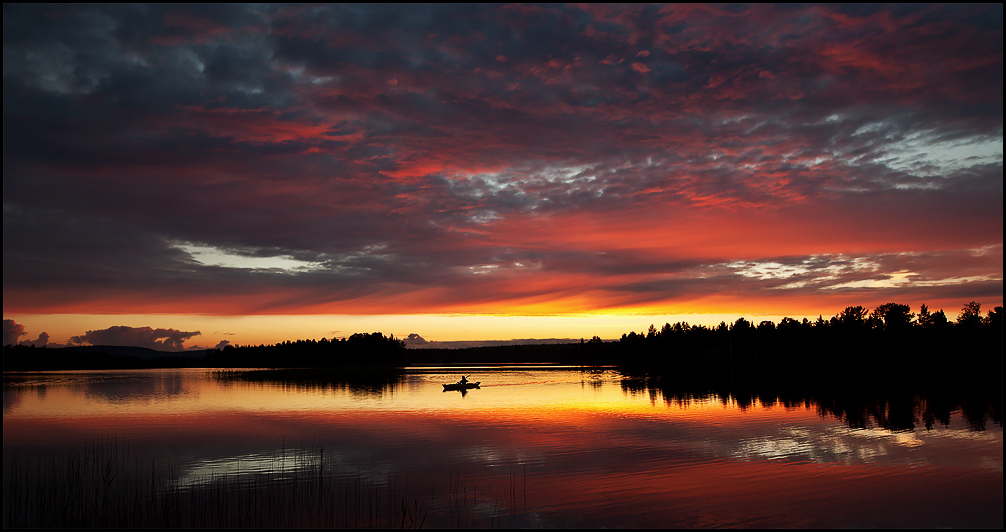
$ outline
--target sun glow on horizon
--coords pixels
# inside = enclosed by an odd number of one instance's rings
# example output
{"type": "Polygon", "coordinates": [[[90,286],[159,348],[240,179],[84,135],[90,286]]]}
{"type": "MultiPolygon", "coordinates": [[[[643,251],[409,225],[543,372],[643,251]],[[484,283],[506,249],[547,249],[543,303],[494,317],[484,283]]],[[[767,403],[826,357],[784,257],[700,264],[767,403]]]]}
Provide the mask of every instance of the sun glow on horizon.
{"type": "MultiPolygon", "coordinates": [[[[71,337],[113,326],[164,328],[200,332],[186,341],[185,349],[208,349],[226,342],[232,345],[269,345],[286,341],[344,338],[356,333],[380,332],[401,339],[416,333],[428,342],[461,342],[528,340],[588,340],[594,336],[611,341],[631,332],[644,333],[651,324],[659,329],[663,325],[681,322],[713,328],[722,322],[730,324],[742,317],[755,324],[767,320],[778,324],[784,318],[816,320],[820,316],[827,320],[851,304],[843,304],[826,311],[813,310],[821,304],[805,306],[805,312],[781,312],[769,305],[763,312],[730,312],[722,309],[738,306],[736,302],[711,300],[705,312],[662,312],[646,307],[601,310],[592,312],[523,314],[515,313],[371,314],[251,315],[240,316],[176,314],[14,314],[5,317],[23,325],[26,338],[32,338],[44,332],[48,334],[50,346],[65,346],[71,337]]],[[[941,306],[936,300],[926,302],[931,311],[944,310],[949,319],[954,320],[960,309],[960,302],[941,306]]],[[[982,304],[983,312],[1002,305],[1001,301],[982,304]]],[[[868,309],[878,305],[861,301],[868,309]]],[[[915,312],[920,303],[910,305],[915,312]]]]}

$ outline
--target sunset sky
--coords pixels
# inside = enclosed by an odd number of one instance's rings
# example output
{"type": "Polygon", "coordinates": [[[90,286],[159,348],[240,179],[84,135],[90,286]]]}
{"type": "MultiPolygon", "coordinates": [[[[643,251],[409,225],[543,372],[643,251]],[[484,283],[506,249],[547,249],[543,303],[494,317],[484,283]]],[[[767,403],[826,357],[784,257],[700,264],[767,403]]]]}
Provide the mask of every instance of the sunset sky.
{"type": "Polygon", "coordinates": [[[710,325],[744,316],[751,320],[832,316],[847,306],[895,302],[946,310],[951,319],[971,299],[989,309],[1003,302],[1003,4],[931,6],[487,5],[390,6],[3,5],[3,300],[4,336],[32,342],[44,332],[50,345],[127,342],[191,348],[340,336],[357,332],[416,333],[431,341],[614,336],[677,320],[710,325]]]}

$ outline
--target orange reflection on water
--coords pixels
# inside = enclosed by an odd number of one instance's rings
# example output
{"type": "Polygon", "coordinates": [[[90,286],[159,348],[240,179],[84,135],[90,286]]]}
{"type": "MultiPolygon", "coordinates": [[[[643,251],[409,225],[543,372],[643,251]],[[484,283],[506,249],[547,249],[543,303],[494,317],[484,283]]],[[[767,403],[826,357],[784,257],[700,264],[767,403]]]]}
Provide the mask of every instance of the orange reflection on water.
{"type": "Polygon", "coordinates": [[[569,509],[567,520],[546,525],[572,527],[588,524],[617,527],[621,516],[632,515],[633,526],[706,528],[711,527],[856,527],[865,522],[881,527],[949,526],[961,522],[976,526],[989,526],[988,509],[1001,505],[1003,494],[1001,476],[990,472],[979,475],[962,485],[958,476],[939,470],[907,471],[897,467],[830,465],[800,463],[784,465],[763,461],[710,461],[698,463],[677,462],[651,469],[623,472],[617,475],[598,475],[589,471],[555,475],[536,480],[527,497],[557,508],[569,509]],[[952,502],[946,495],[955,492],[952,502]]]}
{"type": "Polygon", "coordinates": [[[417,376],[381,391],[356,391],[350,386],[329,387],[248,383],[208,378],[213,371],[199,370],[174,370],[162,372],[171,375],[171,386],[165,386],[162,378],[148,378],[144,372],[80,372],[67,375],[62,381],[50,379],[44,386],[21,386],[19,390],[8,393],[13,403],[4,416],[72,417],[113,413],[117,416],[194,412],[228,411],[275,412],[330,411],[335,410],[441,412],[447,415],[525,418],[551,416],[560,422],[577,413],[614,413],[631,416],[672,416],[693,419],[713,419],[729,423],[736,419],[754,419],[805,412],[810,417],[816,415],[805,408],[787,409],[779,405],[767,407],[757,403],[743,410],[733,401],[724,402],[711,398],[669,403],[646,392],[625,391],[619,385],[617,375],[610,371],[594,382],[584,378],[579,383],[537,375],[548,372],[521,371],[503,375],[502,382],[484,383],[482,387],[463,394],[443,391],[438,383],[454,381],[458,374],[429,374],[417,376]]]}
{"type": "Polygon", "coordinates": [[[810,406],[748,405],[711,398],[665,401],[658,391],[625,388],[617,372],[568,369],[551,371],[481,367],[412,369],[398,384],[377,388],[350,384],[256,383],[222,379],[204,370],[43,374],[4,384],[4,454],[44,448],[77,448],[95,440],[112,438],[130,444],[137,454],[175,466],[187,483],[209,476],[257,474],[296,462],[324,468],[333,478],[382,480],[395,475],[408,476],[444,506],[445,488],[478,491],[490,517],[502,508],[514,516],[513,526],[648,526],[652,527],[761,526],[1002,526],[1002,429],[996,425],[985,431],[968,431],[963,423],[931,431],[894,432],[878,429],[854,430],[810,406]],[[466,393],[444,392],[441,384],[455,381],[463,373],[485,385],[466,393]]]}

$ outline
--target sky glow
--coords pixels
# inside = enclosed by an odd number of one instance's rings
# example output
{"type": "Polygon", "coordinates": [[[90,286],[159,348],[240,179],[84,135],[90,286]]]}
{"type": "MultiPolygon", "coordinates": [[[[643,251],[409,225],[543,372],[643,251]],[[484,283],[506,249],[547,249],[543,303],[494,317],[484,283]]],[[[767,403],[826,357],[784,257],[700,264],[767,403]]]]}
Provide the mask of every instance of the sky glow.
{"type": "Polygon", "coordinates": [[[56,344],[87,332],[70,325],[87,322],[97,330],[119,325],[199,332],[184,345],[267,343],[375,330],[442,341],[471,339],[473,318],[483,339],[529,338],[538,333],[537,317],[561,318],[547,338],[615,337],[674,316],[708,326],[740,317],[833,315],[847,306],[895,302],[955,312],[972,299],[989,309],[1003,300],[1002,5],[903,6],[507,5],[372,6],[368,5],[4,5],[4,317],[24,326],[22,341],[46,331],[56,344]],[[266,317],[296,316],[312,327],[275,327],[275,338],[262,333],[266,317]]]}

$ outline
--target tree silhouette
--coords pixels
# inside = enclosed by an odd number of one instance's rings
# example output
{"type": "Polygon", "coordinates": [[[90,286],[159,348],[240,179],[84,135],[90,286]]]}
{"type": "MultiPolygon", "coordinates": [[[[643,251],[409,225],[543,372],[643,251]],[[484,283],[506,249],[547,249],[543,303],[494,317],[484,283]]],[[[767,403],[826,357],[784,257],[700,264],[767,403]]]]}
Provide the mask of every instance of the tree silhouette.
{"type": "Polygon", "coordinates": [[[931,321],[931,327],[935,330],[943,330],[947,328],[950,324],[949,319],[947,318],[942,308],[938,312],[933,313],[931,321]]]}
{"type": "Polygon", "coordinates": [[[863,328],[866,324],[866,318],[869,312],[865,307],[859,306],[851,306],[846,308],[836,316],[838,323],[842,326],[848,328],[863,328]]]}
{"type": "Polygon", "coordinates": [[[993,311],[988,311],[987,317],[983,319],[983,325],[990,327],[995,330],[999,330],[1001,332],[1003,328],[1003,306],[996,306],[993,311]]]}
{"type": "Polygon", "coordinates": [[[982,324],[981,306],[978,302],[970,301],[964,305],[957,319],[957,325],[973,329],[982,324]]]}
{"type": "Polygon", "coordinates": [[[917,322],[920,327],[924,329],[929,329],[932,325],[932,315],[929,310],[926,304],[922,304],[918,315],[917,322]]]}
{"type": "Polygon", "coordinates": [[[882,323],[884,328],[888,331],[903,331],[909,328],[915,315],[911,312],[911,308],[907,305],[892,303],[886,303],[877,307],[873,312],[873,316],[882,323]]]}

